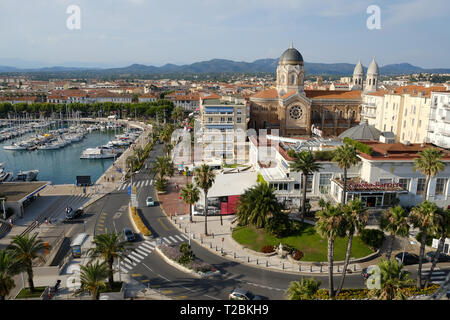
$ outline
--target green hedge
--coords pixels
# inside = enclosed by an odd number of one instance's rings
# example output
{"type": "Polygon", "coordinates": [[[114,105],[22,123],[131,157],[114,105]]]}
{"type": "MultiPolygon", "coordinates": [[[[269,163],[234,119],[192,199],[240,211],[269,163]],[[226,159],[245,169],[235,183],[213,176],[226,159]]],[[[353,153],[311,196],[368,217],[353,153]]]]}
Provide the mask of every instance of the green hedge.
{"type": "Polygon", "coordinates": [[[314,158],[315,160],[324,161],[332,161],[333,158],[335,154],[336,153],[332,150],[325,150],[323,151],[318,151],[314,152],[314,158]]]}
{"type": "Polygon", "coordinates": [[[343,141],[345,143],[353,146],[359,151],[366,154],[371,155],[373,150],[372,147],[369,146],[365,144],[347,137],[345,137],[343,141]]]}
{"type": "Polygon", "coordinates": [[[360,233],[361,240],[367,245],[371,247],[375,250],[376,250],[381,247],[384,240],[384,234],[382,231],[375,229],[363,229],[360,233]]]}

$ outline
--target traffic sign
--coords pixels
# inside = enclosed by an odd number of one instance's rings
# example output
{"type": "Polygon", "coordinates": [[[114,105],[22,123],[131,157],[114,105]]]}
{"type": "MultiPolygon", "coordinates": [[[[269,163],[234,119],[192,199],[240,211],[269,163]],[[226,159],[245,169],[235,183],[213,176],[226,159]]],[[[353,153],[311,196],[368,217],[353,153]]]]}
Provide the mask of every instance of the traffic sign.
{"type": "Polygon", "coordinates": [[[131,195],[131,186],[129,186],[128,189],[128,195],[131,195]]]}

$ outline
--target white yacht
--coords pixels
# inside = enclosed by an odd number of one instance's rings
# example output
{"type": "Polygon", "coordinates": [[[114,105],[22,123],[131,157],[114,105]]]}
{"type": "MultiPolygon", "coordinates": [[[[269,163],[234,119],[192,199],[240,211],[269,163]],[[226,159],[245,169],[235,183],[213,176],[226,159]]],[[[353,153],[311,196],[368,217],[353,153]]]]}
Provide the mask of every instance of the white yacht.
{"type": "Polygon", "coordinates": [[[111,149],[98,147],[96,148],[88,148],[84,150],[80,157],[80,159],[101,159],[114,158],[116,155],[111,149]]]}
{"type": "Polygon", "coordinates": [[[16,179],[14,180],[23,181],[35,181],[39,172],[39,170],[29,170],[27,171],[20,171],[17,175],[16,179]]]}
{"type": "Polygon", "coordinates": [[[3,146],[3,149],[6,150],[27,150],[27,146],[19,143],[13,143],[15,144],[3,146]]]}

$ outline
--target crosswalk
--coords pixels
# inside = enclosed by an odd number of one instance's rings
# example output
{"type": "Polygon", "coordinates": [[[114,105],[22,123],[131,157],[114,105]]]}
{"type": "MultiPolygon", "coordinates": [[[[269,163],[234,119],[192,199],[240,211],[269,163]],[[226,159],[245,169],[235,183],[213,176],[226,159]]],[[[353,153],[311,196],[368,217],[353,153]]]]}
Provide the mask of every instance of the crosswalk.
{"type": "MultiPolygon", "coordinates": [[[[430,280],[431,283],[433,283],[441,284],[445,281],[446,277],[449,272],[447,269],[447,271],[441,270],[437,270],[435,269],[432,274],[430,280]]],[[[426,279],[427,276],[428,278],[429,270],[424,270],[422,273],[422,279],[426,279]]]]}
{"type": "MultiPolygon", "coordinates": [[[[137,188],[150,186],[153,185],[153,180],[143,180],[134,182],[132,186],[138,187],[137,188]]],[[[123,184],[117,188],[117,191],[122,191],[127,190],[127,188],[132,184],[130,183],[125,183],[123,184]]]]}
{"type": "Polygon", "coordinates": [[[180,235],[175,235],[164,237],[159,237],[152,240],[146,240],[142,242],[132,251],[127,254],[127,258],[120,261],[120,270],[122,273],[126,273],[130,272],[133,268],[150,254],[154,251],[155,247],[160,243],[168,244],[171,245],[180,242],[185,242],[190,238],[186,235],[182,234],[180,235]]]}

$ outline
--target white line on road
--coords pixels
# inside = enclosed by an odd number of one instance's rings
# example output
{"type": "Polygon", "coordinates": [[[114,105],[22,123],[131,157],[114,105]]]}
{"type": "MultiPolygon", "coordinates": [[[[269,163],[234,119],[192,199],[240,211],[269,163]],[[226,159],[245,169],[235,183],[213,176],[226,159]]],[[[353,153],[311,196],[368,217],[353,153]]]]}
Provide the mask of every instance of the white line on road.
{"type": "Polygon", "coordinates": [[[212,299],[218,300],[222,300],[220,299],[218,299],[218,298],[207,295],[203,295],[212,299]]]}
{"type": "Polygon", "coordinates": [[[144,245],[148,247],[151,247],[153,250],[155,246],[156,246],[154,242],[151,242],[147,240],[141,244],[144,245]]]}
{"type": "Polygon", "coordinates": [[[185,238],[187,240],[189,240],[189,237],[187,235],[183,234],[181,236],[185,238]]]}
{"type": "Polygon", "coordinates": [[[186,240],[181,237],[177,235],[174,235],[175,238],[179,239],[179,241],[184,241],[186,240]]]}
{"type": "Polygon", "coordinates": [[[132,254],[130,255],[143,259],[146,257],[144,256],[142,256],[135,251],[134,251],[130,253],[132,254]]]}
{"type": "Polygon", "coordinates": [[[175,242],[179,241],[171,236],[168,236],[168,238],[171,238],[169,239],[175,242]]]}
{"type": "Polygon", "coordinates": [[[166,238],[161,238],[169,244],[173,243],[172,242],[166,238]]]}
{"type": "Polygon", "coordinates": [[[145,186],[148,186],[149,182],[147,179],[145,182],[145,186]]]}
{"type": "Polygon", "coordinates": [[[153,185],[153,180],[151,180],[150,183],[150,185],[153,185]]]}
{"type": "Polygon", "coordinates": [[[133,254],[132,252],[128,257],[137,262],[140,263],[141,260],[139,260],[131,254],[133,254]]]}
{"type": "Polygon", "coordinates": [[[151,250],[147,248],[145,248],[141,246],[140,248],[139,246],[139,250],[146,252],[146,255],[150,254],[151,252],[152,254],[152,250],[151,250]]]}
{"type": "Polygon", "coordinates": [[[139,252],[138,253],[143,255],[145,258],[149,253],[145,251],[141,248],[137,248],[136,247],[135,252],[139,252]]]}

